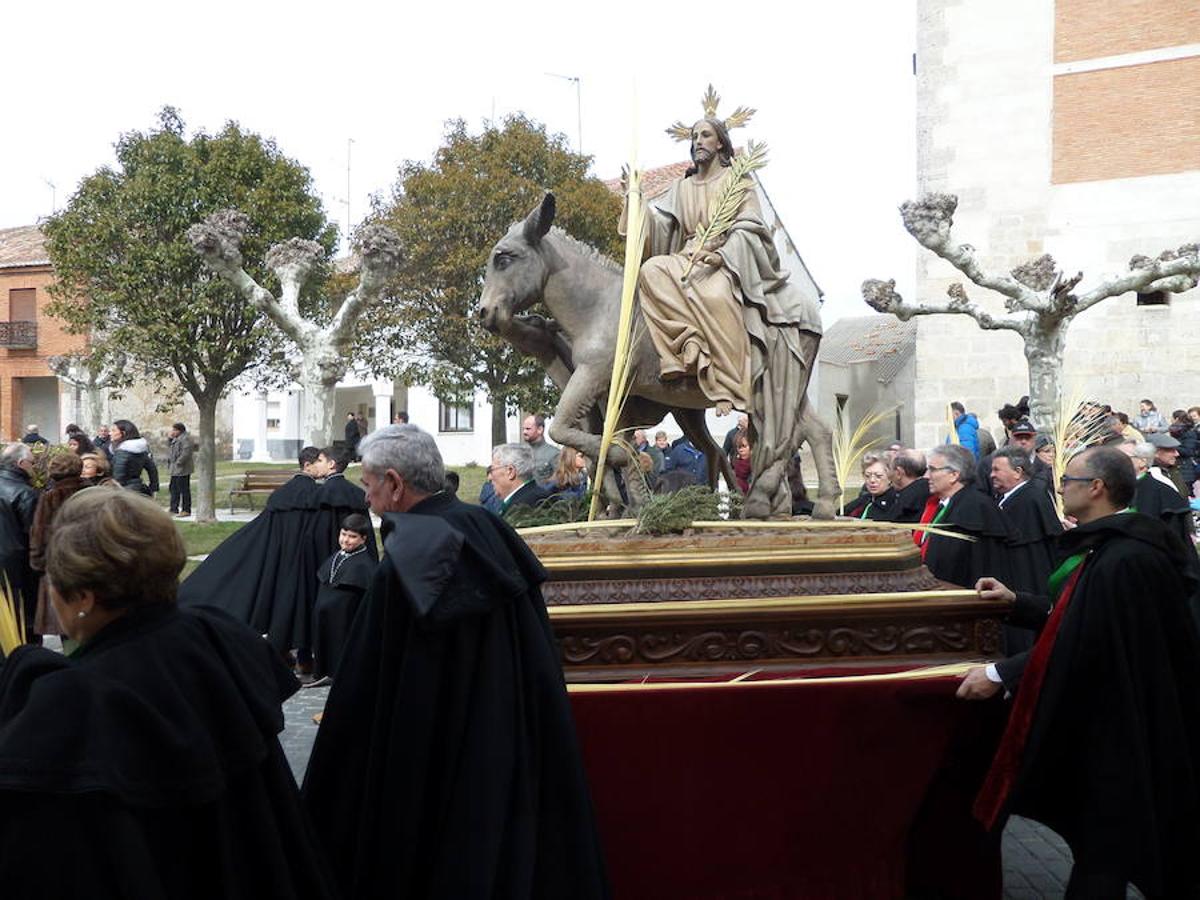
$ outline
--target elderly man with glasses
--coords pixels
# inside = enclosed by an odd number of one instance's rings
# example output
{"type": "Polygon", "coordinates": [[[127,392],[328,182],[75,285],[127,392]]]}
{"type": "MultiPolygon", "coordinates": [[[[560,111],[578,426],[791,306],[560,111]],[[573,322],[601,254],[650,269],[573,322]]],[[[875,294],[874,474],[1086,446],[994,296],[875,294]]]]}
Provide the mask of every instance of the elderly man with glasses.
{"type": "Polygon", "coordinates": [[[976,467],[974,455],[966,448],[956,445],[944,445],[929,451],[927,473],[931,494],[920,522],[968,536],[972,540],[964,540],[954,536],[918,530],[916,536],[925,564],[933,575],[943,581],[964,587],[972,587],[981,576],[1002,573],[1009,577],[1013,536],[1011,527],[990,498],[972,489],[976,467]]]}

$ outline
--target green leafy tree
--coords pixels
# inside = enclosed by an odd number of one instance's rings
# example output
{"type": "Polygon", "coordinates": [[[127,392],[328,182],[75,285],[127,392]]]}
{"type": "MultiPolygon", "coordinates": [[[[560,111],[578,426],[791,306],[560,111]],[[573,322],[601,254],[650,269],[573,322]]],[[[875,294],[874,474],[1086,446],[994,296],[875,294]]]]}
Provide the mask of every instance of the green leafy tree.
{"type": "MultiPolygon", "coordinates": [[[[65,209],[44,223],[49,254],[57,275],[50,312],[66,322],[69,331],[89,336],[89,351],[107,359],[117,355],[124,361],[124,380],[152,379],[177,397],[180,389],[191,395],[199,410],[196,515],[201,521],[214,519],[216,407],[234,380],[243,376],[265,378],[282,370],[291,350],[255,307],[205,267],[186,239],[187,229],[213,211],[236,206],[251,223],[241,243],[249,260],[262,260],[271,244],[296,236],[319,242],[328,255],[337,241],[337,230],[326,218],[307,169],[282,154],[272,142],[230,123],[214,136],[201,132],[187,140],[179,113],[166,106],[154,130],[124,133],[116,143],[116,167],[105,167],[85,178],[65,209]]],[[[262,284],[279,285],[263,266],[253,272],[262,284]]]]}
{"type": "Polygon", "coordinates": [[[476,311],[489,251],[514,221],[524,218],[549,189],[557,195],[558,224],[575,237],[619,258],[624,246],[616,232],[621,202],[601,181],[586,175],[591,158],[571,152],[563,135],[549,135],[543,126],[519,114],[472,136],[462,120],[451,122],[432,163],[405,161],[390,202],[379,205],[374,216],[397,232],[404,250],[393,303],[373,308],[363,329],[377,373],[428,385],[445,400],[466,401],[480,388],[493,403],[492,442],[504,442],[506,409],[553,409],[558,397],[540,365],[480,327],[476,311]]]}

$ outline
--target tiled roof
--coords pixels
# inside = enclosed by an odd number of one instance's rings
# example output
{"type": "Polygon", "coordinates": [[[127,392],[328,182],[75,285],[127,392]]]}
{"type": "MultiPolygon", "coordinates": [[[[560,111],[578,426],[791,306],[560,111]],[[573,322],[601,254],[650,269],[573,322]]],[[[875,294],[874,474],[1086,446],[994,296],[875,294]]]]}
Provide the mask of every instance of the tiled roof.
{"type": "Polygon", "coordinates": [[[0,229],[0,268],[41,265],[49,265],[49,260],[45,247],[44,236],[36,225],[0,229]]]}
{"type": "MultiPolygon", "coordinates": [[[[672,182],[682,177],[691,164],[690,161],[683,161],[643,171],[642,176],[642,194],[645,199],[651,199],[665,192],[672,182]]],[[[604,184],[614,193],[620,193],[621,187],[620,178],[605,180],[604,184]]]]}
{"type": "Polygon", "coordinates": [[[879,381],[886,384],[893,380],[915,351],[917,325],[914,321],[903,322],[892,315],[878,314],[867,316],[840,319],[824,332],[820,347],[820,361],[842,366],[870,362],[876,363],[876,374],[879,381]]]}

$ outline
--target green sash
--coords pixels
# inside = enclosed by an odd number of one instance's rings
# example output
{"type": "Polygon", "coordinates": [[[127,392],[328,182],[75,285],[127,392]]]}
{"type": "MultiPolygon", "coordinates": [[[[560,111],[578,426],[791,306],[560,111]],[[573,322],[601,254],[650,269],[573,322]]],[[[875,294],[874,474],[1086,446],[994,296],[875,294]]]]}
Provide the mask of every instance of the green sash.
{"type": "Polygon", "coordinates": [[[1048,580],[1049,592],[1052,600],[1056,602],[1064,585],[1071,575],[1083,562],[1087,555],[1086,551],[1069,557],[1051,574],[1048,580]]]}

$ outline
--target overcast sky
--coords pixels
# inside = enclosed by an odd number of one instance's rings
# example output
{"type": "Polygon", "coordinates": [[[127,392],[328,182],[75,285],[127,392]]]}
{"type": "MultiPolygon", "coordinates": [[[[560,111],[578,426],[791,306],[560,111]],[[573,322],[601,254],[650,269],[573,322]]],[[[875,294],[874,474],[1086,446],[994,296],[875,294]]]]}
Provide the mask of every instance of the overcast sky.
{"type": "Polygon", "coordinates": [[[895,208],[914,190],[914,10],[912,0],[774,5],[742,3],[474,3],[391,4],[384,11],[364,3],[176,3],[108,2],[7,3],[3,63],[8,76],[0,157],[0,227],[30,224],[65,203],[82,177],[113,160],[112,145],[121,131],[150,128],[163,104],[177,106],[190,130],[217,131],[229,118],[274,139],[285,153],[309,167],[332,219],[360,221],[371,194],[389,191],[402,159],[430,159],[450,118],[463,118],[476,130],[486,120],[520,110],[578,142],[576,85],[547,73],[581,78],[582,145],[599,177],[612,177],[635,150],[643,169],[680,160],[687,150],[662,133],[677,118],[689,123],[700,115],[699,97],[710,80],[721,95],[723,114],[744,103],[760,112],[734,139],[767,141],[771,160],[761,177],[794,241],[826,296],[826,320],[869,313],[857,290],[865,277],[896,277],[904,290],[912,283],[914,253],[895,208]]]}

